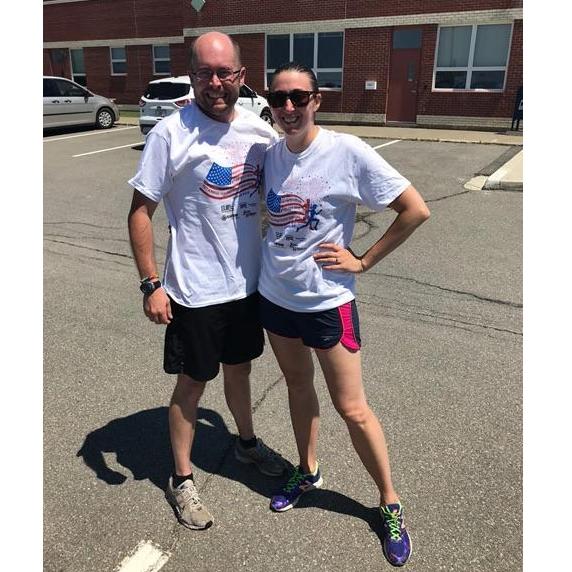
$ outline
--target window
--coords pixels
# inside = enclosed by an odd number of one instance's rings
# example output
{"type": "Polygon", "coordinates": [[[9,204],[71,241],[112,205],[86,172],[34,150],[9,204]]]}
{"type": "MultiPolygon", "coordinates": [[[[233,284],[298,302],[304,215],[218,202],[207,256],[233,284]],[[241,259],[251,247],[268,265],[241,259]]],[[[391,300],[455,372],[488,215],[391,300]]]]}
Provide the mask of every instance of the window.
{"type": "Polygon", "coordinates": [[[124,47],[118,48],[110,47],[111,59],[111,69],[112,75],[126,75],[127,71],[126,48],[124,47]]]}
{"type": "Polygon", "coordinates": [[[168,45],[152,45],[153,55],[153,71],[154,75],[170,75],[170,49],[168,45]]]}
{"type": "Polygon", "coordinates": [[[486,25],[477,25],[446,27],[440,27],[439,32],[434,81],[434,89],[453,90],[487,90],[502,91],[504,87],[512,29],[512,24],[488,24],[486,25]]]}
{"type": "Polygon", "coordinates": [[[61,96],[64,97],[84,97],[88,95],[86,91],[79,86],[69,81],[61,79],[54,79],[61,96]]]}
{"type": "Polygon", "coordinates": [[[185,97],[192,97],[193,93],[190,83],[163,81],[149,83],[144,93],[144,98],[151,100],[162,100],[177,99],[185,97]]]}
{"type": "Polygon", "coordinates": [[[83,49],[71,49],[70,52],[71,67],[72,73],[72,78],[75,82],[81,84],[79,85],[87,86],[87,81],[84,64],[83,49]]]}
{"type": "Polygon", "coordinates": [[[43,97],[56,97],[60,95],[60,93],[54,79],[48,78],[43,78],[43,97]]]}
{"type": "Polygon", "coordinates": [[[324,33],[304,33],[273,35],[266,35],[266,75],[267,85],[269,85],[274,70],[281,65],[293,60],[306,65],[312,69],[317,77],[320,88],[342,89],[343,51],[343,32],[326,32],[324,33]]]}
{"type": "Polygon", "coordinates": [[[392,45],[393,49],[416,49],[421,48],[421,44],[422,34],[420,29],[411,29],[406,28],[404,29],[396,29],[393,34],[393,43],[392,45]]]}
{"type": "Polygon", "coordinates": [[[243,97],[254,98],[256,97],[256,94],[252,89],[245,85],[240,85],[239,97],[243,97]]]}
{"type": "Polygon", "coordinates": [[[64,79],[54,78],[43,78],[43,97],[84,97],[89,96],[89,93],[77,85],[64,79]]]}

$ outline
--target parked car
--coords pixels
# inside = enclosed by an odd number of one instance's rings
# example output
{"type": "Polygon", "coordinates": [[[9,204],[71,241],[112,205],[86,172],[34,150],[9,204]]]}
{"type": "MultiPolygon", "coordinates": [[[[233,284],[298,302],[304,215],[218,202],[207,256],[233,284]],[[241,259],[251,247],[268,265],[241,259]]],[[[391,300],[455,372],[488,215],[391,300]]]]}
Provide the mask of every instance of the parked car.
{"type": "MultiPolygon", "coordinates": [[[[148,85],[139,103],[140,109],[139,125],[142,133],[146,135],[160,120],[188,104],[193,99],[194,95],[191,85],[190,77],[188,75],[160,79],[151,81],[148,85]]],[[[259,95],[250,87],[243,85],[240,89],[238,105],[255,113],[272,126],[273,120],[269,105],[265,98],[259,95]]]]}
{"type": "Polygon", "coordinates": [[[92,125],[101,129],[110,129],[120,116],[119,109],[113,100],[93,93],[86,88],[66,78],[51,76],[43,76],[43,128],[83,125],[92,125]]]}

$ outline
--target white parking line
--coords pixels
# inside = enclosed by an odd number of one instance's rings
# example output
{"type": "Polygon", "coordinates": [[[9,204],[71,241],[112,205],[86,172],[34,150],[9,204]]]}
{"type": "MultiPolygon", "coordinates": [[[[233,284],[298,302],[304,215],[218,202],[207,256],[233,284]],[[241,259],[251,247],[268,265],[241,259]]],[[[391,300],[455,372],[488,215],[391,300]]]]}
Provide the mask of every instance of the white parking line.
{"type": "MultiPolygon", "coordinates": [[[[52,138],[44,138],[42,142],[49,142],[65,140],[80,137],[94,135],[110,133],[108,130],[101,130],[97,131],[62,137],[52,138]]],[[[133,129],[138,128],[135,126],[131,126],[127,127],[119,128],[113,130],[113,133],[129,129],[133,129]]]]}
{"type": "Polygon", "coordinates": [[[73,158],[100,153],[113,150],[140,145],[144,144],[146,142],[142,141],[139,141],[141,142],[137,142],[124,145],[111,148],[108,148],[80,154],[74,155],[72,156],[73,158]]]}
{"type": "Polygon", "coordinates": [[[115,572],[158,572],[168,560],[171,554],[162,550],[161,548],[149,541],[140,541],[133,552],[128,556],[116,567],[115,572]]]}
{"type": "Polygon", "coordinates": [[[383,147],[390,145],[391,145],[400,141],[402,140],[394,140],[389,142],[373,147],[374,150],[376,150],[383,147]]]}

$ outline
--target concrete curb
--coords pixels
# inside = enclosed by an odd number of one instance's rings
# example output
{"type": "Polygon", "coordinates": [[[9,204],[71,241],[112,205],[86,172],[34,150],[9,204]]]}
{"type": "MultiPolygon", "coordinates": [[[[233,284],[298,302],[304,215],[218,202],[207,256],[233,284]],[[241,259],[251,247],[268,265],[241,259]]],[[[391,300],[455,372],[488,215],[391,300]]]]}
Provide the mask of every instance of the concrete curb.
{"type": "Polygon", "coordinates": [[[481,144],[485,144],[509,146],[522,146],[522,142],[514,142],[498,140],[485,140],[461,138],[457,139],[453,138],[422,137],[406,136],[401,137],[392,135],[391,137],[385,136],[376,136],[364,135],[369,139],[388,139],[388,138],[412,141],[436,142],[451,143],[481,144]]]}
{"type": "Polygon", "coordinates": [[[523,192],[523,183],[518,181],[488,181],[488,179],[483,188],[483,190],[499,190],[504,191],[523,192]]]}
{"type": "Polygon", "coordinates": [[[487,181],[487,177],[483,175],[478,176],[474,177],[464,184],[464,188],[471,191],[478,191],[482,190],[487,181]]]}
{"type": "Polygon", "coordinates": [[[500,190],[523,191],[523,151],[521,151],[486,179],[483,189],[488,190],[500,190]]]}

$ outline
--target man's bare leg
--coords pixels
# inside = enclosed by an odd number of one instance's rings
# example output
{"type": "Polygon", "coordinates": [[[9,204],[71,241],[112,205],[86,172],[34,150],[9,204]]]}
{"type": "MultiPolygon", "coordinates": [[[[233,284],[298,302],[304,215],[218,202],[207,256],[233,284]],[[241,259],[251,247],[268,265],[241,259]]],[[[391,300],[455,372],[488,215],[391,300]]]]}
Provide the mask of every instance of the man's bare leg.
{"type": "Polygon", "coordinates": [[[205,387],[205,382],[199,382],[184,374],[178,374],[177,381],[171,400],[169,410],[169,428],[176,475],[182,476],[188,475],[192,473],[191,453],[195,432],[198,404],[205,387]]]}
{"type": "Polygon", "coordinates": [[[224,388],[225,396],[227,404],[234,418],[240,438],[244,440],[248,440],[254,437],[252,414],[250,382],[251,362],[245,362],[245,363],[234,365],[223,364],[224,388]]]}

